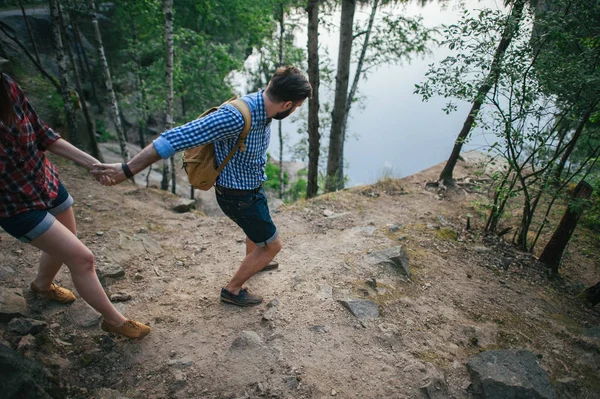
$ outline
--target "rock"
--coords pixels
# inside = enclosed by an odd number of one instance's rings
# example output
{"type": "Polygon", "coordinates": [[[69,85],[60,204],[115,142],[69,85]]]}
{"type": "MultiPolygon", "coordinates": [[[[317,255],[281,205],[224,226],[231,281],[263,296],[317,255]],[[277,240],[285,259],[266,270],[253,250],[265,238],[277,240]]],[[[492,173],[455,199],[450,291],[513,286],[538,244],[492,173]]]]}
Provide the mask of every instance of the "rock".
{"type": "Polygon", "coordinates": [[[328,209],[326,209],[323,211],[323,215],[326,217],[330,217],[334,215],[334,212],[328,209]]]}
{"type": "Polygon", "coordinates": [[[370,278],[365,281],[365,283],[366,285],[373,289],[377,289],[377,282],[375,278],[370,278]]]}
{"type": "Polygon", "coordinates": [[[144,278],[144,276],[143,275],[139,273],[135,273],[134,278],[134,280],[139,281],[143,280],[144,278]]]}
{"type": "Polygon", "coordinates": [[[392,233],[397,231],[403,227],[403,224],[395,224],[390,227],[389,228],[389,232],[391,232],[392,233]]]}
{"type": "Polygon", "coordinates": [[[353,232],[368,237],[373,236],[376,230],[375,226],[367,226],[363,227],[355,227],[350,230],[353,232]]]}
{"type": "Polygon", "coordinates": [[[445,218],[441,215],[437,215],[436,218],[436,222],[442,226],[447,226],[448,224],[448,223],[445,218]]]}
{"type": "Polygon", "coordinates": [[[279,302],[277,298],[273,298],[267,305],[267,308],[271,308],[275,307],[279,305],[279,302]]]}
{"type": "Polygon", "coordinates": [[[32,335],[27,335],[23,337],[22,337],[17,346],[17,350],[21,353],[24,353],[34,348],[35,346],[35,337],[32,335]]]}
{"type": "Polygon", "coordinates": [[[262,319],[266,321],[271,321],[275,319],[276,309],[273,307],[269,307],[263,314],[262,319]]]}
{"type": "Polygon", "coordinates": [[[231,351],[241,351],[260,347],[263,345],[261,337],[254,331],[242,331],[234,340],[231,345],[229,349],[231,351]]]}
{"type": "Polygon", "coordinates": [[[14,269],[9,266],[3,265],[4,266],[0,266],[0,281],[6,281],[15,274],[15,273],[14,269]]]}
{"type": "Polygon", "coordinates": [[[20,335],[25,335],[30,334],[34,335],[38,333],[45,328],[47,324],[45,322],[37,320],[26,318],[13,318],[8,324],[8,329],[20,335]]]}
{"type": "Polygon", "coordinates": [[[474,249],[473,250],[479,253],[486,253],[491,252],[491,248],[490,248],[483,246],[476,246],[472,248],[474,249]]]}
{"type": "Polygon", "coordinates": [[[331,396],[335,396],[337,395],[337,391],[334,389],[332,389],[331,394],[331,396]]]}
{"type": "Polygon", "coordinates": [[[51,353],[51,354],[40,359],[44,365],[50,368],[58,370],[65,370],[69,368],[70,364],[69,360],[61,357],[56,353],[51,353]]]}
{"type": "Polygon", "coordinates": [[[168,365],[177,367],[181,368],[185,368],[189,367],[193,365],[193,361],[189,358],[185,357],[183,358],[170,360],[168,361],[168,365]]]}
{"type": "Polygon", "coordinates": [[[402,246],[394,246],[396,247],[387,248],[383,250],[373,252],[365,257],[365,262],[371,266],[390,266],[402,276],[410,280],[410,272],[408,256],[406,252],[402,246]]]}
{"type": "Polygon", "coordinates": [[[321,325],[315,325],[310,327],[310,330],[317,333],[326,333],[328,330],[329,329],[325,326],[321,325]]]}
{"type": "Polygon", "coordinates": [[[174,212],[181,213],[189,212],[190,211],[196,207],[196,202],[194,199],[190,199],[180,198],[177,202],[173,204],[171,208],[174,212]]]}
{"type": "Polygon", "coordinates": [[[591,337],[600,340],[600,325],[597,325],[586,330],[585,333],[588,337],[591,337]]]}
{"type": "Polygon", "coordinates": [[[83,300],[79,300],[74,303],[68,308],[67,313],[67,319],[76,325],[82,328],[86,328],[97,327],[97,326],[101,318],[101,314],[97,312],[83,300]]]}
{"type": "Polygon", "coordinates": [[[360,299],[346,299],[338,301],[347,309],[357,318],[362,321],[377,318],[380,314],[378,305],[372,301],[360,299]]]}
{"type": "Polygon", "coordinates": [[[421,392],[422,392],[425,399],[444,399],[448,398],[448,387],[446,381],[445,376],[441,371],[435,374],[437,375],[433,375],[428,378],[428,383],[420,388],[421,392]]]}
{"type": "Polygon", "coordinates": [[[332,299],[333,295],[332,287],[329,285],[320,285],[319,290],[317,294],[318,297],[322,299],[332,299]]]}
{"type": "Polygon", "coordinates": [[[104,281],[105,278],[119,278],[125,276],[125,272],[122,266],[116,263],[110,263],[104,264],[96,267],[96,273],[100,281],[104,281]]]}
{"type": "Polygon", "coordinates": [[[473,393],[487,399],[522,398],[551,399],[555,397],[548,375],[539,365],[537,356],[528,350],[494,350],[480,353],[467,362],[467,366],[472,382],[471,388],[473,393]]]}
{"type": "Polygon", "coordinates": [[[5,322],[10,320],[15,317],[24,316],[26,313],[26,302],[21,289],[11,289],[2,287],[0,290],[0,321],[5,322]]]}
{"type": "Polygon", "coordinates": [[[581,391],[578,384],[577,379],[569,377],[561,378],[555,380],[554,386],[557,394],[557,397],[569,399],[577,399],[581,397],[581,391]]]}
{"type": "Polygon", "coordinates": [[[132,299],[132,297],[130,294],[122,292],[119,292],[111,294],[110,298],[111,302],[123,302],[128,301],[132,299]]]}
{"type": "Polygon", "coordinates": [[[284,382],[287,387],[292,390],[297,388],[299,384],[296,376],[290,376],[292,377],[288,377],[284,378],[284,382]]]}
{"type": "Polygon", "coordinates": [[[104,232],[102,231],[97,231],[96,234],[98,236],[103,236],[104,234],[104,232]]]}
{"type": "Polygon", "coordinates": [[[129,399],[129,398],[121,394],[119,391],[107,388],[103,388],[98,391],[98,392],[96,396],[97,399],[129,399]]]}
{"type": "Polygon", "coordinates": [[[49,399],[52,397],[47,393],[58,388],[47,370],[37,363],[24,358],[18,353],[12,349],[4,345],[0,344],[0,370],[2,370],[2,378],[0,378],[0,390],[2,398],[38,398],[49,399]]]}

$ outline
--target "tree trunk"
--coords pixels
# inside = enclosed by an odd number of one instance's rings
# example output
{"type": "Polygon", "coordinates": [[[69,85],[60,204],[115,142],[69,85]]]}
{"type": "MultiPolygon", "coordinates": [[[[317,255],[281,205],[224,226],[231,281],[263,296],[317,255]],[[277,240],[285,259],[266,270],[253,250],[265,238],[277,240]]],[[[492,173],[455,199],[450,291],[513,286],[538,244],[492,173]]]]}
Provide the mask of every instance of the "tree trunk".
{"type": "Polygon", "coordinates": [[[111,114],[116,130],[120,145],[120,149],[123,162],[127,162],[129,158],[126,139],[121,122],[119,108],[116,95],[113,89],[111,76],[104,50],[101,33],[99,27],[96,11],[95,0],[88,0],[89,9],[91,18],[92,25],[94,30],[96,45],[103,72],[111,114]]]}
{"type": "Polygon", "coordinates": [[[102,113],[103,111],[103,107],[99,99],[97,92],[93,70],[90,64],[89,58],[85,49],[80,32],[76,18],[74,18],[74,14],[72,11],[70,0],[67,0],[67,6],[69,9],[69,13],[71,21],[77,44],[77,49],[82,67],[82,71],[84,71],[88,78],[91,87],[92,93],[92,98],[97,107],[99,112],[102,113]]]}
{"type": "Polygon", "coordinates": [[[23,5],[23,1],[19,0],[20,7],[22,11],[24,21],[25,21],[26,26],[29,37],[32,44],[32,45],[37,62],[41,65],[39,54],[36,43],[34,39],[33,34],[25,9],[23,5]]]}
{"type": "Polygon", "coordinates": [[[443,186],[454,186],[453,171],[457,162],[463,145],[469,135],[474,122],[483,103],[487,94],[499,77],[500,73],[500,65],[506,51],[519,27],[522,17],[525,0],[516,0],[507,21],[507,24],[502,34],[501,40],[495,52],[489,74],[479,88],[469,113],[455,142],[451,155],[439,177],[439,183],[443,186]]]}
{"type": "MultiPolygon", "coordinates": [[[[165,67],[167,108],[166,111],[166,129],[169,130],[173,127],[173,101],[174,96],[173,89],[173,60],[174,56],[173,45],[173,15],[172,10],[173,4],[173,0],[163,0],[163,4],[165,19],[165,26],[164,31],[166,46],[166,52],[165,67]]],[[[176,192],[176,170],[174,157],[170,157],[171,171],[171,180],[172,182],[171,191],[174,195],[176,192]]]]}
{"type": "Polygon", "coordinates": [[[318,191],[318,175],[320,147],[319,120],[319,68],[318,45],[318,16],[319,0],[309,0],[306,10],[308,14],[308,41],[307,45],[308,51],[308,73],[309,81],[312,87],[312,96],[309,100],[308,132],[309,150],[309,159],[307,180],[307,188],[306,197],[311,198],[316,196],[318,191]]]}
{"type": "Polygon", "coordinates": [[[574,133],[563,154],[555,172],[554,179],[555,183],[559,181],[567,161],[575,147],[584,129],[595,109],[598,104],[598,101],[589,108],[583,116],[574,133]]]}
{"type": "Polygon", "coordinates": [[[550,240],[547,244],[542,253],[539,260],[544,263],[550,268],[553,275],[557,274],[563,253],[575,229],[579,219],[583,211],[582,205],[576,203],[580,201],[589,199],[593,190],[592,186],[582,180],[577,186],[573,195],[573,199],[564,214],[559,225],[550,240]],[[575,206],[574,210],[571,206],[575,206]]]}
{"type": "MultiPolygon", "coordinates": [[[[284,185],[283,156],[283,140],[282,121],[278,120],[279,142],[279,198],[283,199],[284,185]]],[[[279,44],[279,66],[284,66],[284,45],[285,23],[285,19],[284,6],[283,2],[280,2],[280,8],[279,23],[280,27],[279,44]]]]}
{"type": "Polygon", "coordinates": [[[57,2],[59,19],[60,19],[60,26],[63,33],[64,41],[73,71],[75,79],[77,91],[80,99],[82,108],[86,122],[86,125],[90,142],[90,148],[92,156],[102,162],[104,162],[103,158],[99,150],[94,127],[89,111],[83,90],[80,75],[76,64],[71,42],[70,41],[66,29],[66,25],[64,16],[60,2],[57,2]]]}
{"type": "Polygon", "coordinates": [[[327,192],[332,192],[340,188],[340,182],[337,177],[340,166],[340,156],[342,145],[342,133],[343,123],[345,116],[346,104],[348,92],[349,73],[353,35],[353,24],[356,0],[342,0],[342,7],[340,29],[340,42],[337,67],[336,84],[334,106],[332,113],[332,119],[329,148],[326,184],[325,188],[327,192]]]}
{"type": "Polygon", "coordinates": [[[379,0],[374,0],[362,47],[353,81],[346,103],[346,109],[342,129],[342,144],[340,154],[338,178],[342,189],[344,186],[344,151],[347,125],[350,111],[354,98],[356,94],[358,85],[362,72],[364,61],[368,47],[373,26],[379,3],[379,0]]]}
{"type": "Polygon", "coordinates": [[[587,288],[581,293],[577,296],[580,298],[585,302],[593,306],[597,305],[600,301],[600,283],[599,281],[596,285],[587,288]]]}
{"type": "Polygon", "coordinates": [[[60,93],[64,103],[64,109],[66,116],[69,134],[69,138],[72,144],[80,148],[81,148],[81,143],[78,136],[74,105],[74,100],[71,96],[71,91],[69,87],[68,74],[62,42],[61,36],[60,21],[57,0],[49,0],[49,4],[52,23],[52,28],[56,51],[57,62],[58,66],[60,85],[60,93]]]}

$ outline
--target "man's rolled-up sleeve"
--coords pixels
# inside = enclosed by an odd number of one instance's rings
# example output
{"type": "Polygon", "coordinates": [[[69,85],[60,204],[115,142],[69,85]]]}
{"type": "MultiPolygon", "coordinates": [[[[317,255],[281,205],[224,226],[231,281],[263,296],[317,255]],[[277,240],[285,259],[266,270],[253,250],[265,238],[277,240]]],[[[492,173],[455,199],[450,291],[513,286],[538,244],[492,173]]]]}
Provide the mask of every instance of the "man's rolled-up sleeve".
{"type": "Polygon", "coordinates": [[[244,118],[238,109],[230,105],[224,105],[218,110],[200,119],[197,119],[163,133],[157,139],[152,142],[158,154],[164,159],[171,157],[175,153],[183,150],[223,139],[237,136],[242,132],[244,125],[244,118]]]}

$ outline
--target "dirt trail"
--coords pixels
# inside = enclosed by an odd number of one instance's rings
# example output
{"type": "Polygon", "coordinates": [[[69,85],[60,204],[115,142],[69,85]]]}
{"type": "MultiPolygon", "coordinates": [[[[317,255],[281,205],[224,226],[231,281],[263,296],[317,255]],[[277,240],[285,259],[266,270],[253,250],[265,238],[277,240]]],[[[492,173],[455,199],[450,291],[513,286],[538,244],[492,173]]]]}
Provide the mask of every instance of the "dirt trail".
{"type": "MultiPolygon", "coordinates": [[[[552,379],[575,377],[585,397],[593,397],[600,359],[598,342],[584,335],[587,328],[600,324],[600,312],[582,307],[569,295],[547,281],[532,258],[496,241],[482,242],[478,234],[464,231],[467,214],[478,215],[472,204],[477,196],[463,193],[442,201],[422,186],[434,169],[398,182],[356,188],[279,209],[272,214],[284,241],[279,271],[261,273],[250,280],[248,287],[266,298],[264,306],[242,309],[218,302],[219,290],[233,274],[244,254],[243,233],[225,217],[207,217],[197,212],[177,214],[167,208],[173,197],[161,191],[138,189],[129,183],[108,189],[92,183],[84,171],[61,163],[63,182],[75,198],[80,239],[94,251],[100,269],[110,264],[122,266],[126,276],[105,281],[108,293],[131,293],[132,299],[117,305],[125,314],[151,324],[153,333],[141,341],[116,340],[95,326],[84,328],[73,321],[88,312],[81,299],[66,308],[31,298],[25,288],[34,275],[37,251],[0,233],[0,265],[11,268],[1,286],[25,290],[32,318],[44,319],[49,325],[28,356],[42,360],[71,385],[70,397],[129,398],[423,398],[419,388],[433,378],[446,378],[450,397],[467,399],[470,380],[464,362],[482,349],[527,348],[537,353],[552,379]],[[405,246],[410,260],[412,280],[406,281],[391,268],[368,266],[364,259],[370,252],[398,245],[405,246]],[[381,317],[360,322],[337,302],[345,298],[365,298],[380,305],[381,317]]],[[[19,340],[1,325],[5,341],[15,346],[19,340]]],[[[65,269],[58,279],[64,286],[73,287],[65,269]]],[[[591,260],[586,267],[599,268],[597,261],[591,260]]],[[[474,216],[475,233],[481,222],[474,216]]]]}

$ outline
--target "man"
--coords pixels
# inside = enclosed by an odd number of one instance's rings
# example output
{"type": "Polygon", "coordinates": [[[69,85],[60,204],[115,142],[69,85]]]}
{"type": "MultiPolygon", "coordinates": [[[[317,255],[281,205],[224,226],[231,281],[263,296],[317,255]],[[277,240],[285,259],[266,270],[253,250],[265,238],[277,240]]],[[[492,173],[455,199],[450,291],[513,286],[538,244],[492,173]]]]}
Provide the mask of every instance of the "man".
{"type": "MultiPolygon", "coordinates": [[[[290,115],[311,95],[312,89],[308,81],[298,68],[289,66],[279,68],[271,79],[266,89],[243,97],[250,110],[252,122],[250,131],[246,139],[246,152],[237,151],[218,177],[215,188],[218,205],[228,217],[241,227],[246,235],[246,256],[232,279],[221,291],[221,301],[241,306],[259,305],[263,299],[259,296],[251,293],[242,285],[252,276],[266,267],[283,247],[276,227],[271,219],[265,194],[262,184],[266,179],[265,168],[270,137],[270,124],[272,119],[280,120],[290,115]]],[[[162,158],[165,159],[182,150],[213,142],[218,165],[222,162],[235,145],[244,126],[243,115],[233,105],[224,105],[219,110],[199,119],[165,132],[126,164],[97,164],[91,173],[98,176],[104,175],[110,178],[110,184],[118,184],[162,158]]]]}

